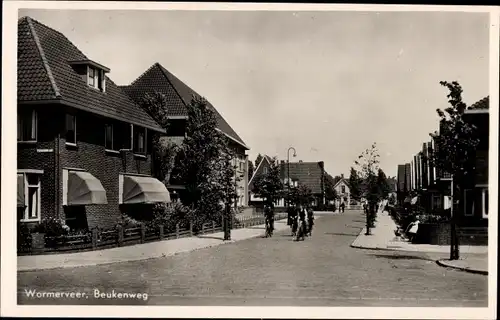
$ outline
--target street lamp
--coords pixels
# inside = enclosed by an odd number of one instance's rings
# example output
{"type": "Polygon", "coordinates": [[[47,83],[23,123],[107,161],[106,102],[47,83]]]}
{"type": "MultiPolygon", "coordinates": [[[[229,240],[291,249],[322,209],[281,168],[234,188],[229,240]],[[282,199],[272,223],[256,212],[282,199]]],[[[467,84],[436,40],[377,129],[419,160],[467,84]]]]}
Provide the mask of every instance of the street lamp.
{"type": "Polygon", "coordinates": [[[293,150],[293,157],[296,157],[296,151],[294,147],[290,147],[287,151],[287,177],[288,191],[287,208],[288,210],[290,198],[290,163],[289,158],[290,160],[290,151],[293,150]]]}

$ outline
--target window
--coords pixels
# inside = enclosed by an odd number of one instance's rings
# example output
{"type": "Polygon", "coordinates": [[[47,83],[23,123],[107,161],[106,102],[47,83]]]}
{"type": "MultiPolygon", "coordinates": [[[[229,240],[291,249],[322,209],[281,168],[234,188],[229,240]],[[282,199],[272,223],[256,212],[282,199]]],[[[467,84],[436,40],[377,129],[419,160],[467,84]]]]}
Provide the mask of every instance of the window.
{"type": "Polygon", "coordinates": [[[269,168],[265,167],[263,169],[263,174],[268,174],[268,169],[269,168]]]}
{"type": "Polygon", "coordinates": [[[98,89],[104,92],[105,90],[105,80],[104,71],[89,66],[88,68],[87,77],[87,84],[91,87],[98,89]]]}
{"type": "Polygon", "coordinates": [[[22,221],[40,221],[40,212],[41,206],[40,201],[41,195],[40,188],[41,190],[40,178],[40,174],[28,173],[24,174],[25,184],[25,205],[24,216],[22,217],[22,221]]]}
{"type": "Polygon", "coordinates": [[[18,112],[18,141],[37,141],[37,114],[35,110],[24,110],[18,112]]]}
{"type": "Polygon", "coordinates": [[[146,152],[146,130],[147,129],[136,126],[133,127],[134,142],[133,149],[134,153],[139,154],[145,154],[146,152]]]}
{"type": "Polygon", "coordinates": [[[98,82],[97,75],[97,70],[93,68],[89,67],[88,70],[88,85],[92,87],[96,87],[96,83],[98,82]]]}
{"type": "Polygon", "coordinates": [[[474,194],[473,190],[469,189],[465,189],[464,192],[464,216],[473,216],[474,214],[474,194]]]}
{"type": "Polygon", "coordinates": [[[114,149],[113,132],[113,124],[105,124],[105,149],[108,150],[116,150],[114,149]]]}
{"type": "Polygon", "coordinates": [[[76,140],[77,142],[76,135],[76,116],[70,114],[66,114],[66,143],[76,145],[76,140]]]}
{"type": "Polygon", "coordinates": [[[488,203],[489,199],[488,190],[487,188],[482,190],[482,217],[486,219],[487,217],[488,219],[488,203]]]}
{"type": "Polygon", "coordinates": [[[344,184],[342,187],[341,185],[341,193],[345,193],[346,191],[344,184]]]}

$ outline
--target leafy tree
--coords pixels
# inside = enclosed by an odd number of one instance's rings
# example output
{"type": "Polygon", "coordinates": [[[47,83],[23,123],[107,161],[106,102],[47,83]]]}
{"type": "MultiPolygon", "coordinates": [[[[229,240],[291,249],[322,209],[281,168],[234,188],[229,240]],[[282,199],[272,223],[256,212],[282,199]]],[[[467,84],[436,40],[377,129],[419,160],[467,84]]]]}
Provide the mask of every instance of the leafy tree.
{"type": "Polygon", "coordinates": [[[306,206],[312,203],[315,199],[310,188],[305,185],[300,184],[296,187],[291,188],[290,193],[290,199],[289,199],[291,204],[306,206]]]}
{"type": "Polygon", "coordinates": [[[375,142],[371,147],[365,150],[358,158],[355,162],[359,169],[358,168],[357,174],[362,178],[364,182],[362,185],[361,193],[368,203],[368,208],[366,228],[366,233],[367,235],[371,234],[370,230],[374,225],[376,217],[376,206],[380,198],[378,179],[379,160],[380,156],[375,142]]]}
{"type": "Polygon", "coordinates": [[[330,175],[326,175],[325,180],[325,200],[329,201],[336,200],[338,197],[338,195],[335,189],[334,188],[335,184],[334,179],[330,175]]]}
{"type": "MultiPolygon", "coordinates": [[[[167,184],[169,181],[171,172],[174,167],[174,160],[178,150],[177,146],[165,137],[160,137],[160,134],[155,133],[152,138],[153,142],[153,160],[152,158],[155,177],[167,184]]],[[[165,129],[167,129],[169,124],[168,121],[168,101],[166,96],[162,93],[158,92],[154,92],[153,94],[147,93],[140,99],[138,104],[159,124],[165,129]]]]}
{"type": "Polygon", "coordinates": [[[263,158],[263,156],[259,153],[256,158],[254,165],[255,169],[257,169],[259,165],[263,158]]]}
{"type": "Polygon", "coordinates": [[[383,170],[380,167],[378,170],[377,184],[379,189],[379,198],[382,199],[387,199],[389,195],[391,192],[391,188],[389,184],[389,182],[386,175],[383,170]]]}
{"type": "Polygon", "coordinates": [[[362,180],[358,174],[358,172],[352,167],[351,166],[350,173],[349,182],[350,190],[350,194],[352,198],[358,201],[361,199],[362,195],[362,189],[363,185],[362,180]]]}
{"type": "Polygon", "coordinates": [[[255,177],[254,184],[252,192],[258,197],[264,200],[265,203],[269,205],[273,205],[283,194],[284,185],[280,177],[280,167],[277,161],[276,157],[271,159],[269,169],[267,174],[260,174],[255,177]]]}
{"type": "MultiPolygon", "coordinates": [[[[463,90],[460,84],[455,81],[451,82],[441,81],[440,84],[448,89],[449,92],[447,96],[450,106],[443,110],[437,108],[437,112],[440,119],[440,131],[429,134],[435,141],[435,148],[429,159],[432,164],[443,172],[451,174],[454,181],[460,182],[469,171],[474,169],[474,159],[476,150],[479,140],[476,134],[476,127],[464,121],[463,114],[467,107],[462,100],[462,94],[463,90]]],[[[458,239],[455,228],[455,214],[451,221],[452,225],[452,247],[450,259],[459,259],[458,239]]],[[[453,183],[454,187],[453,194],[458,196],[460,203],[461,188],[459,183],[453,183]]],[[[461,211],[463,206],[457,206],[461,211]]]]}
{"type": "Polygon", "coordinates": [[[208,107],[207,102],[204,98],[194,97],[188,107],[188,117],[186,129],[186,136],[180,149],[178,159],[180,180],[186,187],[186,194],[182,200],[184,204],[194,210],[198,219],[195,223],[199,224],[205,221],[218,219],[224,214],[228,214],[227,207],[236,196],[235,192],[234,167],[231,162],[233,156],[229,148],[227,139],[216,128],[216,118],[214,112],[208,107]]]}
{"type": "Polygon", "coordinates": [[[254,165],[252,161],[248,161],[248,178],[250,179],[252,177],[255,170],[255,169],[254,165]]]}

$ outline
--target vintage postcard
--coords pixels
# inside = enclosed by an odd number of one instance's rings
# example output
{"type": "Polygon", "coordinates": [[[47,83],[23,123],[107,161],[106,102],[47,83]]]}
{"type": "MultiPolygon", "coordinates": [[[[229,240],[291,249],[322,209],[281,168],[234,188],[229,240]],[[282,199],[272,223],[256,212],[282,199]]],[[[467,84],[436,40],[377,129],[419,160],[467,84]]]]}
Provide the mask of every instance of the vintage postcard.
{"type": "Polygon", "coordinates": [[[2,123],[2,315],[151,317],[161,314],[167,317],[386,318],[495,319],[496,306],[499,52],[499,7],[276,4],[9,1],[4,4],[3,24],[2,123]]]}

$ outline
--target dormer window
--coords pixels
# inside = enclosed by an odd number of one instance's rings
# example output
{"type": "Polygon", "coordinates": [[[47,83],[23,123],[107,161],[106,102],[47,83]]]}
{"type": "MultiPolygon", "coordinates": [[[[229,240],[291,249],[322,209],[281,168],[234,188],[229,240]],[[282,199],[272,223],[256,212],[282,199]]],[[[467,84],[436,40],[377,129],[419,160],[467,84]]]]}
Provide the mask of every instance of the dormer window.
{"type": "Polygon", "coordinates": [[[104,92],[105,90],[105,80],[104,71],[94,67],[90,66],[87,67],[88,70],[87,73],[87,83],[89,86],[104,92]]]}
{"type": "Polygon", "coordinates": [[[106,79],[105,74],[110,72],[110,69],[94,61],[90,60],[79,60],[75,61],[69,61],[70,64],[74,69],[82,78],[86,82],[88,86],[101,91],[104,92],[106,91],[106,79]]]}

